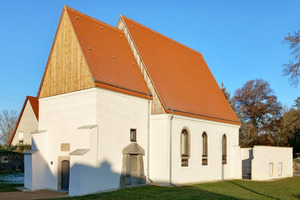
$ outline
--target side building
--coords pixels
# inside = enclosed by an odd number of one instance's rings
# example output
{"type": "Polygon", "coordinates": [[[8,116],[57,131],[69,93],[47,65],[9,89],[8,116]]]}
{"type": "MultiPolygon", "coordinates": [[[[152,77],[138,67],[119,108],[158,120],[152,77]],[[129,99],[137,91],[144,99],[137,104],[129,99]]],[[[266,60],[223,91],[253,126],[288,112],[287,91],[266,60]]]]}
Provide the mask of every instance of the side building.
{"type": "Polygon", "coordinates": [[[21,111],[14,129],[14,131],[11,138],[9,142],[9,145],[20,145],[22,144],[31,145],[31,132],[38,130],[39,112],[39,105],[38,98],[30,96],[27,96],[25,100],[21,111]]]}

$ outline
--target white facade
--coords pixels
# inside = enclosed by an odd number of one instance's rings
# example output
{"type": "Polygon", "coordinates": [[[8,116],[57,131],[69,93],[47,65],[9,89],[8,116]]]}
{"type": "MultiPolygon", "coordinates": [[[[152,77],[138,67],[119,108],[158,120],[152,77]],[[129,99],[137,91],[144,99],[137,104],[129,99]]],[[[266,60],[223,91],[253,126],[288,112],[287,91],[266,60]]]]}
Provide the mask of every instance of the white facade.
{"type": "Polygon", "coordinates": [[[18,125],[13,139],[11,143],[12,145],[23,144],[31,144],[31,132],[38,129],[38,121],[35,115],[32,107],[29,100],[28,99],[24,108],[23,112],[18,125]]]}
{"type": "Polygon", "coordinates": [[[241,178],[241,169],[241,165],[240,150],[238,142],[238,132],[239,126],[199,119],[175,115],[161,114],[163,115],[155,115],[151,116],[150,152],[150,179],[157,183],[165,184],[167,185],[171,183],[177,185],[194,183],[208,181],[227,179],[237,179],[241,178]],[[181,166],[181,157],[180,148],[181,148],[180,139],[181,133],[183,129],[188,130],[190,143],[190,156],[188,160],[188,166],[181,166]],[[208,137],[208,165],[202,165],[202,134],[204,131],[208,137]],[[227,140],[227,164],[222,164],[222,138],[225,133],[227,140]]]}
{"type": "Polygon", "coordinates": [[[293,175],[293,167],[292,169],[293,164],[292,149],[291,147],[285,147],[263,146],[254,146],[254,148],[242,148],[241,151],[243,166],[243,175],[250,171],[252,180],[266,180],[279,178],[292,177],[293,175]]]}
{"type": "MultiPolygon", "coordinates": [[[[40,171],[36,171],[32,168],[32,173],[25,173],[25,187],[35,190],[45,188],[56,190],[60,188],[60,170],[61,160],[70,160],[70,176],[69,195],[79,195],[119,188],[122,165],[122,149],[130,143],[130,129],[137,129],[137,142],[145,151],[147,156],[148,116],[148,100],[106,90],[97,88],[93,88],[85,90],[40,99],[40,118],[39,129],[41,133],[35,134],[33,138],[33,150],[39,150],[31,155],[26,155],[26,161],[32,159],[32,161],[40,155],[42,164],[39,167],[40,171]],[[89,151],[83,155],[68,155],[73,151],[77,149],[85,149],[89,151]],[[70,149],[67,151],[62,151],[61,144],[70,144],[70,149]],[[32,185],[28,182],[31,178],[32,180],[32,185]]],[[[147,165],[146,155],[143,159],[145,168],[147,165]]]]}

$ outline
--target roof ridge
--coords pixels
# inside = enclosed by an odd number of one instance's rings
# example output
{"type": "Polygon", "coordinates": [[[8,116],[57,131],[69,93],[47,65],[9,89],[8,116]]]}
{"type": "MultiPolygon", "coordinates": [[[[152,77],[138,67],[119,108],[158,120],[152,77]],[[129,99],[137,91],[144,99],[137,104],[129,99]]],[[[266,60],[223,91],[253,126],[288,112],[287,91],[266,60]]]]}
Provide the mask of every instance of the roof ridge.
{"type": "Polygon", "coordinates": [[[167,36],[152,29],[129,18],[123,15],[120,16],[136,24],[142,28],[143,28],[152,32],[155,32],[155,34],[159,35],[170,41],[175,43],[183,47],[184,48],[188,49],[196,53],[201,55],[203,57],[201,53],[202,52],[200,52],[177,41],[167,36]]]}
{"type": "Polygon", "coordinates": [[[85,14],[74,9],[69,7],[69,6],[64,5],[64,8],[66,8],[66,10],[75,13],[73,14],[77,14],[85,18],[86,19],[98,24],[104,25],[106,27],[119,32],[123,34],[125,34],[122,31],[115,27],[109,24],[104,22],[92,17],[85,14]]]}

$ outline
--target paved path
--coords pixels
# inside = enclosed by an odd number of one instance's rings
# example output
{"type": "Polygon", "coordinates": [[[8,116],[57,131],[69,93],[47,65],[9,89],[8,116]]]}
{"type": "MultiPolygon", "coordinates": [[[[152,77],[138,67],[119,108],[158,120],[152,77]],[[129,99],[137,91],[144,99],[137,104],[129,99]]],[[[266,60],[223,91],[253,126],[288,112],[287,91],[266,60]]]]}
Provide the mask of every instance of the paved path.
{"type": "Polygon", "coordinates": [[[29,191],[25,191],[7,192],[1,192],[0,195],[0,199],[3,200],[26,200],[41,199],[54,198],[63,197],[68,195],[68,193],[64,192],[60,192],[48,190],[40,190],[38,191],[33,191],[35,192],[29,191]]]}

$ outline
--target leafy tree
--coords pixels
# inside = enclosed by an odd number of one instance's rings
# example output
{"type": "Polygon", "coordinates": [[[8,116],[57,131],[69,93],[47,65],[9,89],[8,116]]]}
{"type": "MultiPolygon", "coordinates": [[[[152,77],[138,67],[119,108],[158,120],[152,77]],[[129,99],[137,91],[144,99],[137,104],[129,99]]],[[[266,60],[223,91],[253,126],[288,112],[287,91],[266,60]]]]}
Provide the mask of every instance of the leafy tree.
{"type": "Polygon", "coordinates": [[[300,98],[299,96],[295,101],[295,105],[287,111],[284,114],[282,118],[282,125],[281,138],[280,142],[284,145],[288,144],[289,146],[293,147],[294,153],[299,152],[300,152],[300,108],[299,104],[300,98]]]}
{"type": "Polygon", "coordinates": [[[3,110],[1,114],[0,112],[0,139],[6,144],[10,143],[9,142],[15,127],[17,120],[17,115],[15,110],[7,111],[9,110],[3,110]]]}
{"type": "Polygon", "coordinates": [[[240,129],[240,142],[241,146],[251,146],[257,144],[274,145],[276,142],[276,136],[280,129],[280,119],[282,115],[282,107],[280,103],[275,95],[268,82],[260,79],[252,80],[245,83],[242,88],[236,90],[234,97],[234,99],[236,102],[236,108],[240,113],[242,125],[240,129]]]}
{"type": "Polygon", "coordinates": [[[291,83],[291,85],[297,86],[299,81],[300,75],[300,29],[298,32],[294,32],[294,34],[293,35],[289,33],[288,32],[288,36],[284,38],[284,42],[288,43],[290,47],[290,49],[292,49],[291,55],[293,56],[293,59],[288,62],[290,63],[282,65],[284,66],[283,72],[284,74],[284,76],[289,76],[289,79],[291,83]]]}
{"type": "Polygon", "coordinates": [[[234,111],[235,111],[236,105],[236,103],[234,99],[230,97],[231,95],[231,93],[227,91],[226,86],[225,88],[223,82],[222,84],[221,91],[222,91],[225,97],[234,111]]]}

